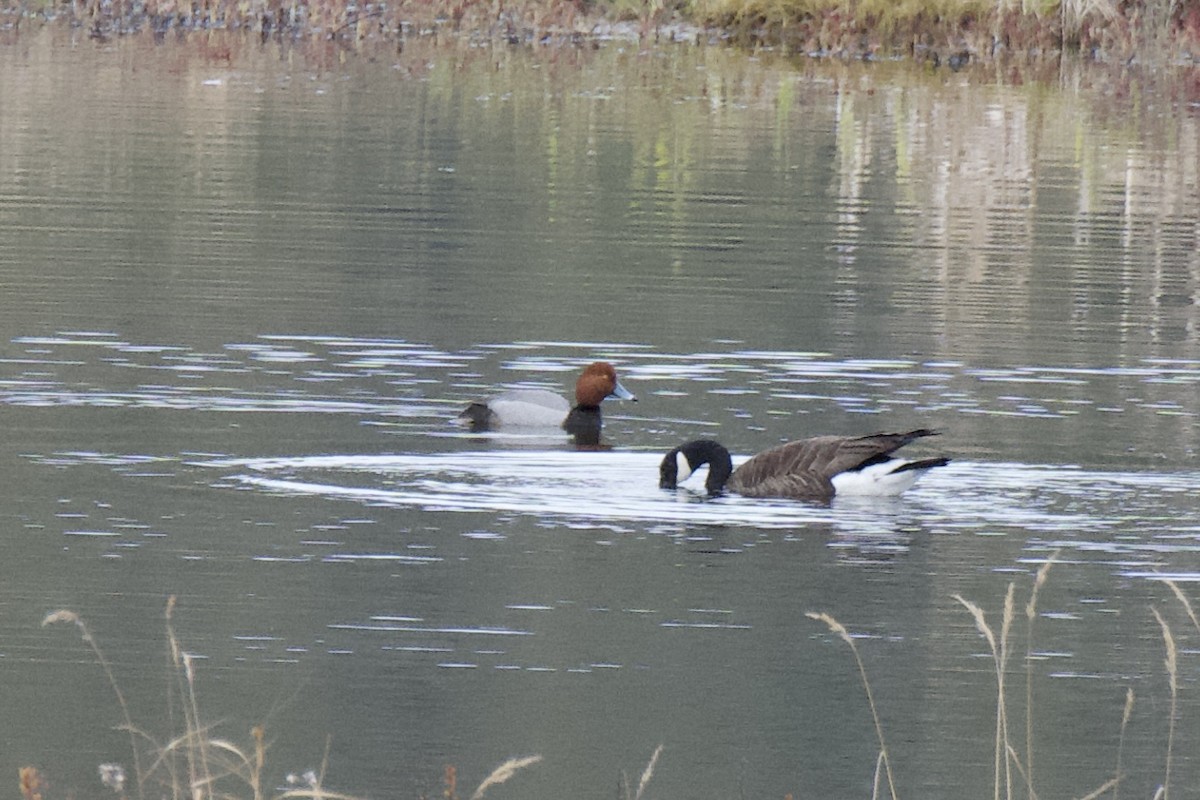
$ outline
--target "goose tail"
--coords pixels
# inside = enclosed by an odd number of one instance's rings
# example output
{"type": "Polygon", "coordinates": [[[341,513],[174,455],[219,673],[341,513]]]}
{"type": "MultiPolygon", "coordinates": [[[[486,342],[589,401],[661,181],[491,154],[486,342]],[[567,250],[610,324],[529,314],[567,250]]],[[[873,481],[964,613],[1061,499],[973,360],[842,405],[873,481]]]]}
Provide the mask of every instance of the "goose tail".
{"type": "Polygon", "coordinates": [[[868,465],[861,469],[841,473],[833,477],[832,481],[836,496],[892,496],[901,494],[912,486],[929,470],[948,464],[950,460],[946,456],[916,460],[907,460],[893,459],[868,465]]]}
{"type": "Polygon", "coordinates": [[[907,471],[919,470],[923,472],[936,467],[944,466],[950,463],[949,457],[936,457],[930,458],[903,462],[891,470],[892,474],[901,473],[907,471]]]}

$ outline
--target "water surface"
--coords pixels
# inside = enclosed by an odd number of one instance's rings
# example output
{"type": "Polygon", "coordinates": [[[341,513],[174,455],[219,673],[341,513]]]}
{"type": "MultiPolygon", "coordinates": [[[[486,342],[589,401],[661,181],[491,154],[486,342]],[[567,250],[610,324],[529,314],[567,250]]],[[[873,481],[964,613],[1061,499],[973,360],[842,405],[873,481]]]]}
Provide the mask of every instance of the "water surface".
{"type": "Polygon", "coordinates": [[[328,787],[373,796],[433,796],[449,763],[468,790],[510,755],[545,756],[489,797],[611,796],[623,770],[634,781],[661,742],[651,791],[661,797],[869,797],[878,744],[851,654],[805,611],[828,611],[854,632],[875,692],[903,796],[960,798],[991,793],[994,672],[987,645],[955,593],[982,605],[996,629],[1007,583],[1016,582],[1014,746],[1024,754],[1024,652],[1033,650],[1034,780],[1039,796],[1085,795],[1113,774],[1126,688],[1139,698],[1124,741],[1125,794],[1149,797],[1163,777],[1168,693],[1155,606],[1180,637],[1183,690],[1174,772],[1177,789],[1194,781],[1195,708],[1188,696],[1197,633],[1163,579],[1171,576],[1189,596],[1200,572],[1197,522],[1197,107],[1167,75],[1082,71],[1010,84],[983,73],[800,62],[701,47],[497,48],[414,41],[401,52],[322,53],[268,43],[216,58],[196,38],[159,44],[135,37],[99,43],[44,29],[0,45],[0,321],[0,470],[5,482],[0,707],[14,729],[0,772],[35,763],[63,786],[94,794],[96,764],[128,760],[128,740],[104,676],[74,630],[37,624],[53,608],[78,610],[111,660],[140,723],[166,738],[165,604],[176,595],[175,629],[198,661],[198,699],[221,735],[243,742],[251,725],[268,724],[270,782],[319,766],[330,736],[328,787]],[[689,437],[717,437],[741,457],[791,437],[922,426],[943,431],[919,450],[953,457],[903,498],[813,505],[657,490],[660,454],[689,437]],[[605,404],[605,450],[578,452],[560,435],[471,435],[452,423],[463,404],[503,386],[568,390],[580,367],[610,359],[640,402],[605,404]],[[1029,640],[1022,612],[1037,568],[1054,557],[1029,640]]]}

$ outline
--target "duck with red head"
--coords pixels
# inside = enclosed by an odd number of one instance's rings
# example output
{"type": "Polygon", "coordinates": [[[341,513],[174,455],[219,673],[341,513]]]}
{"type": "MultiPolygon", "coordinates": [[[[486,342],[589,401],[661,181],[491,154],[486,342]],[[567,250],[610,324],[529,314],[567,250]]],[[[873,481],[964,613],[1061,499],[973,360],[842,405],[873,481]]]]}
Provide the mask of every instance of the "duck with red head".
{"type": "Polygon", "coordinates": [[[598,443],[601,424],[600,404],[608,396],[637,402],[637,398],[620,383],[613,365],[606,362],[595,362],[585,368],[576,382],[574,406],[557,393],[541,389],[521,389],[505,392],[486,401],[473,402],[459,416],[459,420],[476,432],[506,429],[561,428],[572,434],[581,445],[598,443]]]}
{"type": "Polygon", "coordinates": [[[562,423],[562,428],[572,435],[578,445],[594,446],[599,444],[602,424],[600,405],[605,398],[612,396],[636,402],[637,398],[620,384],[613,366],[606,362],[595,362],[586,368],[576,382],[575,396],[576,402],[562,423]]]}

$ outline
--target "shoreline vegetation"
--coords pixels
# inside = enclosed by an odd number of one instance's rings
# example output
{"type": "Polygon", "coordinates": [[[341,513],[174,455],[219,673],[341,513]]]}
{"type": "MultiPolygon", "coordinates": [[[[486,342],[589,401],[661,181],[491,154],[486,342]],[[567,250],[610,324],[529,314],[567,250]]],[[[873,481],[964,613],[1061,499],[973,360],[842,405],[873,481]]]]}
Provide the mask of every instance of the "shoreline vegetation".
{"type": "Polygon", "coordinates": [[[1200,63],[1200,3],[1171,0],[761,0],[321,0],[0,0],[0,32],[10,37],[27,28],[63,22],[97,39],[148,33],[160,39],[217,31],[237,31],[268,39],[332,41],[351,46],[369,41],[390,43],[399,48],[415,37],[456,36],[509,45],[595,45],[606,40],[721,43],[811,57],[874,60],[909,59],[957,69],[971,62],[1076,58],[1103,63],[1194,66],[1200,63]]]}
{"type": "MultiPolygon", "coordinates": [[[[310,769],[301,775],[287,774],[282,786],[274,789],[267,763],[268,743],[264,724],[253,725],[248,745],[215,735],[215,726],[203,717],[197,697],[195,657],[184,649],[175,632],[173,621],[176,597],[169,597],[165,613],[168,660],[168,695],[164,716],[169,728],[165,733],[135,723],[125,694],[110,662],[80,614],[64,608],[50,613],[42,620],[42,627],[58,624],[74,625],[96,663],[100,666],[113,693],[122,722],[118,727],[129,736],[129,762],[98,764],[99,783],[121,800],[148,800],[155,797],[176,800],[224,800],[231,797],[252,800],[285,800],[292,797],[314,800],[360,800],[356,796],[332,791],[325,786],[330,744],[327,738],[319,769],[310,769]]],[[[53,798],[91,795],[85,788],[53,792],[45,770],[34,764],[19,768],[18,780],[22,800],[49,800],[53,798]]],[[[540,754],[509,758],[488,774],[468,797],[472,800],[481,800],[490,788],[508,781],[520,771],[540,763],[540,754]]],[[[444,788],[439,794],[446,800],[460,800],[457,769],[451,765],[444,766],[444,788]]],[[[627,800],[640,800],[647,774],[635,798],[627,795],[627,800]]]]}

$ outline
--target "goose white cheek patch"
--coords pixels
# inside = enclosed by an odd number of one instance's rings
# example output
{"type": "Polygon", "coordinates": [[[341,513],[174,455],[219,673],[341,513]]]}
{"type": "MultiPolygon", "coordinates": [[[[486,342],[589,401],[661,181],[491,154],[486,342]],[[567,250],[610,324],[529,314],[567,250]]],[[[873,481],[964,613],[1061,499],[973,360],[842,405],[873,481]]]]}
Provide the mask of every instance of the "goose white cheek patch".
{"type": "Polygon", "coordinates": [[[692,475],[692,468],[687,458],[681,451],[676,454],[676,466],[677,472],[676,483],[680,484],[687,480],[692,475]]]}

